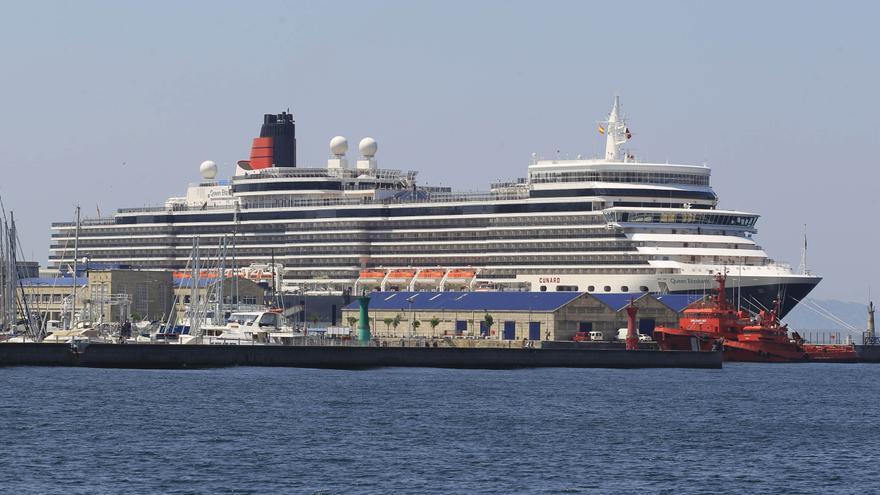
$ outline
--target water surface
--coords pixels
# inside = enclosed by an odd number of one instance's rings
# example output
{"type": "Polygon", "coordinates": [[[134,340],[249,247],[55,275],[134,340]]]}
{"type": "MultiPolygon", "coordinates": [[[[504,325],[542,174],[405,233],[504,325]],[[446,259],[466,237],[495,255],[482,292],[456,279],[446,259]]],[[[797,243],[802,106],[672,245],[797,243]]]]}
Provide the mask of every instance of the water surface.
{"type": "Polygon", "coordinates": [[[551,369],[491,371],[392,368],[363,371],[257,368],[173,371],[115,370],[66,368],[0,368],[0,492],[23,494],[74,494],[453,493],[879,493],[878,450],[880,446],[880,366],[815,364],[785,365],[728,364],[724,370],[611,370],[551,369]]]}

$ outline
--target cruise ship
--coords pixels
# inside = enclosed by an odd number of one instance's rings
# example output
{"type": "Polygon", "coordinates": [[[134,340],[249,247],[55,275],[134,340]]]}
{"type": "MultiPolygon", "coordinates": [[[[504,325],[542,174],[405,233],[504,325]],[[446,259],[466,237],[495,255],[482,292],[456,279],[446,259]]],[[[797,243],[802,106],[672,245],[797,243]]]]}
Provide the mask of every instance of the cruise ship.
{"type": "Polygon", "coordinates": [[[710,184],[711,170],[708,166],[643,162],[625,147],[632,136],[615,97],[608,119],[598,122],[598,133],[605,138],[604,158],[545,159],[533,154],[524,178],[492,184],[486,192],[468,193],[417,183],[417,172],[379,168],[376,139],[364,138],[359,142],[358,156],[349,163],[347,138],[333,137],[326,167],[299,168],[296,158],[295,122],[289,112],[265,115],[259,138],[254,138],[249,159],[239,161],[232,179],[218,180],[216,163],[208,160],[199,166],[203,181],[189,186],[185,194],[156,207],[119,209],[112,217],[53,223],[49,266],[63,271],[73,263],[75,243],[79,257],[98,263],[122,263],[142,269],[183,271],[189,264],[197,237],[201,259],[209,261],[232,255],[234,273],[271,270],[281,293],[347,296],[373,290],[457,290],[573,291],[603,293],[704,293],[712,288],[715,273],[728,272],[731,298],[752,311],[771,307],[779,297],[785,314],[822,279],[771,259],[754,239],[758,214],[718,208],[719,199],[710,184]]]}

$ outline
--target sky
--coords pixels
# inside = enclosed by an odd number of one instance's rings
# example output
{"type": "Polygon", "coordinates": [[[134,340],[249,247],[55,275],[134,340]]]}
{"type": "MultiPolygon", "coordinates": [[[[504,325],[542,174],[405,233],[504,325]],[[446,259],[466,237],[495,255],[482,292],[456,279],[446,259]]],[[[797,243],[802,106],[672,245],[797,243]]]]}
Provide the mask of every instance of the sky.
{"type": "Polygon", "coordinates": [[[45,263],[52,221],[72,221],[75,203],[81,205],[85,216],[110,215],[116,208],[159,204],[199,180],[198,165],[207,158],[219,163],[221,176],[232,176],[235,161],[246,158],[263,116],[290,108],[297,121],[298,159],[301,166],[326,166],[328,139],[341,133],[354,146],[364,135],[378,139],[380,167],[419,171],[421,182],[484,191],[492,180],[525,176],[531,152],[544,156],[597,155],[605,144],[595,130],[617,93],[634,135],[629,145],[642,160],[706,164],[713,169],[712,183],[723,207],[759,213],[757,242],[775,259],[799,265],[806,224],[809,269],[824,277],[814,297],[864,302],[870,285],[880,294],[876,143],[880,142],[878,2],[561,2],[427,2],[263,2],[15,2],[4,5],[0,23],[0,194],[7,210],[14,210],[26,256],[45,263]]]}

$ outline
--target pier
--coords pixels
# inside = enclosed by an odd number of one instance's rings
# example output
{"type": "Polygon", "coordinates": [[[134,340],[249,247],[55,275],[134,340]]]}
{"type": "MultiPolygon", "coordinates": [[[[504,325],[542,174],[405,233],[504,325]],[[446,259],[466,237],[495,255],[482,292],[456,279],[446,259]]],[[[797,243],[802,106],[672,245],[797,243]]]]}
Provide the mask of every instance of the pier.
{"type": "Polygon", "coordinates": [[[365,369],[381,367],[425,367],[471,369],[506,369],[552,367],[589,368],[687,368],[720,369],[722,362],[721,352],[702,352],[602,349],[483,348],[431,347],[333,346],[220,345],[128,344],[93,344],[74,346],[68,344],[0,343],[0,366],[51,366],[121,368],[174,369],[242,366],[263,366],[342,369],[365,369]]]}

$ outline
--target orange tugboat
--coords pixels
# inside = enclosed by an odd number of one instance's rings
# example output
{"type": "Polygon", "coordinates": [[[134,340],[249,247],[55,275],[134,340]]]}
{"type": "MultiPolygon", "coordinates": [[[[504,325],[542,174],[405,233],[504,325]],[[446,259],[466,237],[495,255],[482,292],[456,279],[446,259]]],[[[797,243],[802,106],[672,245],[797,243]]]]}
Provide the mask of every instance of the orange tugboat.
{"type": "Polygon", "coordinates": [[[790,337],[787,326],[778,320],[779,301],[771,311],[762,310],[754,321],[743,311],[734,310],[728,303],[725,290],[726,276],[719,273],[715,278],[718,287],[712,299],[695,305],[685,310],[677,328],[659,327],[654,331],[654,337],[662,350],[699,350],[708,351],[723,345],[724,360],[731,362],[832,362],[853,363],[858,361],[858,356],[853,345],[820,345],[806,344],[796,332],[790,337]]]}

